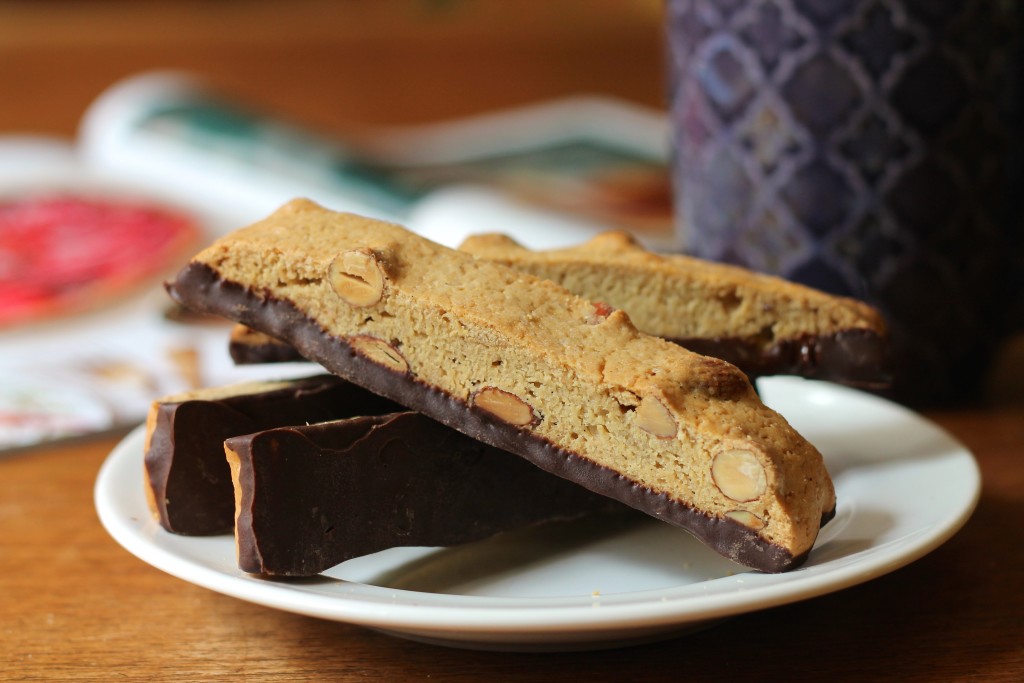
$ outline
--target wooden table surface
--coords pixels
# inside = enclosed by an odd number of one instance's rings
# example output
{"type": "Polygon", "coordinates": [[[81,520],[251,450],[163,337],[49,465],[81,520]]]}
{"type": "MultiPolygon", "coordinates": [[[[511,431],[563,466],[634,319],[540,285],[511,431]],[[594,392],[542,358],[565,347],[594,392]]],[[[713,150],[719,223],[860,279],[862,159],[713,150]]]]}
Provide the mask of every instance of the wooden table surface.
{"type": "MultiPolygon", "coordinates": [[[[353,626],[287,614],[228,598],[168,576],[129,555],[105,533],[93,509],[92,490],[97,470],[117,439],[111,437],[36,450],[0,460],[0,680],[451,681],[608,681],[641,680],[735,681],[1023,681],[1024,667],[1024,356],[1018,344],[1001,355],[983,397],[964,407],[926,413],[976,453],[984,479],[981,503],[964,529],[942,547],[911,565],[855,588],[800,603],[734,618],[706,631],[655,644],[599,652],[525,655],[464,651],[417,644],[353,626]]],[[[70,136],[90,99],[116,79],[148,68],[189,68],[261,103],[328,129],[352,122],[418,122],[574,92],[602,92],[657,106],[662,97],[659,1],[637,0],[499,3],[474,0],[387,2],[149,2],[30,2],[0,4],[0,133],[29,132],[70,136]]]]}

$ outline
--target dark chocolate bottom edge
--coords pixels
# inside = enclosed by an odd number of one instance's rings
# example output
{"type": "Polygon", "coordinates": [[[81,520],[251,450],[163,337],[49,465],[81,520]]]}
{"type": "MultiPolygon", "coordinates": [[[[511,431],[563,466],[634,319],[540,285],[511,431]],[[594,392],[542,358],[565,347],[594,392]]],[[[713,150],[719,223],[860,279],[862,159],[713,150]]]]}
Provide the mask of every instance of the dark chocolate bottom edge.
{"type": "MultiPolygon", "coordinates": [[[[537,435],[496,419],[492,415],[411,376],[390,370],[357,354],[347,342],[330,334],[290,302],[256,292],[242,284],[222,279],[214,269],[204,264],[192,262],[166,287],[171,296],[182,305],[208,313],[217,314],[288,342],[305,358],[320,363],[329,371],[369,390],[428,416],[473,438],[524,457],[544,470],[688,531],[717,552],[744,565],[767,572],[780,572],[795,568],[806,560],[807,552],[795,556],[783,547],[767,542],[750,529],[733,520],[712,517],[666,495],[637,484],[615,471],[566,450],[537,435]]],[[[831,516],[834,511],[823,516],[823,525],[831,516]]]]}
{"type": "Polygon", "coordinates": [[[879,389],[889,386],[892,380],[888,344],[885,337],[871,329],[855,328],[839,331],[830,335],[817,336],[807,335],[795,338],[777,340],[769,345],[737,338],[695,338],[670,340],[694,352],[719,358],[735,365],[752,377],[779,375],[795,375],[811,379],[827,380],[856,387],[879,389]]]}
{"type": "Polygon", "coordinates": [[[229,343],[229,355],[235,365],[252,365],[293,362],[302,362],[307,361],[292,346],[285,344],[272,342],[254,343],[237,342],[233,340],[229,343]]]}

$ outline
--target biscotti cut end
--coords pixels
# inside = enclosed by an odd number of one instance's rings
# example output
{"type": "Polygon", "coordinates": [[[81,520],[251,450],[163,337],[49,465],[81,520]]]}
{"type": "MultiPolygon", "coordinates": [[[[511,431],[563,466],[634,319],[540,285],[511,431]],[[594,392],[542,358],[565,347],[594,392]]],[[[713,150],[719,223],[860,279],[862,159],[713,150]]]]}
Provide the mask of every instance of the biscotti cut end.
{"type": "Polygon", "coordinates": [[[172,534],[203,535],[222,533],[231,530],[233,513],[230,473],[224,458],[223,441],[229,437],[284,425],[318,422],[361,414],[391,413],[399,406],[331,374],[321,374],[301,379],[244,382],[222,387],[203,388],[166,397],[153,403],[148,415],[144,454],[146,495],[150,509],[161,526],[172,534]]]}
{"type": "Polygon", "coordinates": [[[625,312],[575,296],[553,282],[436,245],[397,226],[349,214],[333,213],[307,201],[296,201],[261,222],[226,236],[199,254],[168,288],[182,304],[222,315],[292,344],[302,355],[351,380],[485,442],[519,454],[547,470],[689,530],[723,554],[755,568],[776,572],[797,566],[813,545],[820,523],[834,511],[834,491],[820,454],[776,413],[762,404],[744,374],[733,366],[638,332],[625,312]],[[360,283],[339,285],[337,273],[352,252],[365,255],[358,262],[375,270],[356,276],[360,283]]]}
{"type": "MultiPolygon", "coordinates": [[[[222,404],[232,399],[258,394],[266,394],[312,383],[288,380],[284,381],[249,381],[224,386],[197,389],[166,396],[152,402],[147,414],[144,444],[144,489],[148,507],[154,519],[170,532],[200,535],[222,532],[228,528],[226,517],[221,513],[227,506],[215,503],[209,504],[207,499],[219,497],[208,493],[207,489],[226,493],[230,486],[207,464],[212,456],[216,460],[221,447],[214,434],[212,439],[205,432],[212,423],[221,426],[237,423],[239,419],[222,404]],[[185,416],[185,427],[179,423],[181,407],[187,414],[197,404],[216,404],[207,418],[192,422],[185,416]]],[[[337,384],[339,380],[327,375],[330,385],[337,384]]]]}

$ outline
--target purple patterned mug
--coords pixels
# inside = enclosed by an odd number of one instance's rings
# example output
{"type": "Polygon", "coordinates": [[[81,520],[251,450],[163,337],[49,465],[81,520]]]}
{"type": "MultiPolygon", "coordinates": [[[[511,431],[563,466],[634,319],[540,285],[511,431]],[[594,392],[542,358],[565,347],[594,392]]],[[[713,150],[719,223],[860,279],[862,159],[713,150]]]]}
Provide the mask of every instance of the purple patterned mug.
{"type": "Polygon", "coordinates": [[[740,264],[875,304],[889,320],[893,345],[894,396],[915,404],[960,398],[977,386],[997,340],[1009,277],[1007,163],[1019,129],[1008,124],[1004,96],[1012,56],[1015,3],[974,0],[667,0],[677,215],[684,249],[700,257],[740,264]]]}

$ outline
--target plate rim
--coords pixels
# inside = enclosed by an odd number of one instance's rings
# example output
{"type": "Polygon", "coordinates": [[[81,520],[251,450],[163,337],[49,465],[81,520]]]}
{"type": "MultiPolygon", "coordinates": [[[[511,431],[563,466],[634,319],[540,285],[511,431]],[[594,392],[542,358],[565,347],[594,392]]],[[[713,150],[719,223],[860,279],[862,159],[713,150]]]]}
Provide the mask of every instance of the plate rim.
{"type": "Polygon", "coordinates": [[[704,596],[682,594],[694,584],[604,595],[558,598],[486,597],[428,593],[336,580],[354,587],[351,593],[326,595],[302,589],[302,584],[276,583],[241,573],[230,574],[187,558],[143,537],[142,527],[155,524],[147,508],[140,511],[146,519],[122,518],[113,481],[126,472],[132,458],[137,458],[141,485],[141,447],[146,426],[140,424],[116,445],[100,467],[94,490],[94,503],[102,524],[115,541],[139,559],[175,577],[222,594],[274,609],[395,632],[423,633],[463,640],[462,632],[472,631],[475,636],[542,637],[570,629],[582,639],[597,638],[604,634],[686,626],[813,598],[875,579],[918,560],[946,542],[965,524],[975,509],[981,494],[980,469],[972,453],[947,431],[921,415],[888,400],[853,389],[820,381],[789,378],[768,378],[767,386],[785,391],[818,389],[837,396],[871,402],[936,433],[965,470],[961,480],[964,498],[936,523],[884,544],[902,546],[901,552],[881,552],[877,547],[865,557],[829,569],[829,563],[782,574],[742,573],[710,581],[732,583],[737,589],[704,596]]]}

